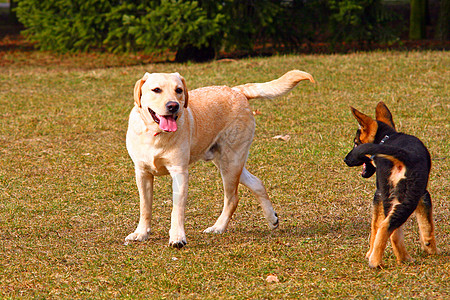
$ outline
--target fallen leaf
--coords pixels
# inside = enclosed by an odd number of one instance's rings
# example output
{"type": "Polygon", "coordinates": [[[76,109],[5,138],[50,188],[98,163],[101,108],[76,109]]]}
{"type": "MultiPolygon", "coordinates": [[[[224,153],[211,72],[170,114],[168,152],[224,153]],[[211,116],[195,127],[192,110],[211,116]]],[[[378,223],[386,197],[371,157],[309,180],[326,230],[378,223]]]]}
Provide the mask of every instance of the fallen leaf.
{"type": "Polygon", "coordinates": [[[287,135],[287,134],[285,135],[279,135],[272,137],[272,139],[276,139],[285,141],[289,141],[291,137],[289,136],[291,135],[287,135]]]}
{"type": "Polygon", "coordinates": [[[253,115],[256,116],[256,115],[260,115],[263,113],[259,110],[257,108],[254,112],[253,110],[253,115]]]}
{"type": "Polygon", "coordinates": [[[267,276],[266,281],[269,283],[274,283],[272,282],[278,283],[279,281],[278,277],[275,275],[270,274],[270,275],[267,276]]]}

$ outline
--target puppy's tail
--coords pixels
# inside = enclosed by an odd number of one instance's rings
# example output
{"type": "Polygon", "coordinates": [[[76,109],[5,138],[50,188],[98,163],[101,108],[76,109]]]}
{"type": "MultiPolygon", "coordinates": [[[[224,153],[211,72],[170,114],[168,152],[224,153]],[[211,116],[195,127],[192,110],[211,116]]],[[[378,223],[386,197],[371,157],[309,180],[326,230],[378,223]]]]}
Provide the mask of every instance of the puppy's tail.
{"type": "Polygon", "coordinates": [[[250,83],[233,87],[232,89],[241,93],[245,95],[247,99],[262,98],[266,98],[270,99],[278,97],[283,95],[287,93],[297,86],[298,83],[303,80],[308,80],[314,83],[315,82],[312,76],[308,73],[302,71],[296,70],[291,70],[285,74],[281,77],[272,81],[263,83],[250,83]]]}

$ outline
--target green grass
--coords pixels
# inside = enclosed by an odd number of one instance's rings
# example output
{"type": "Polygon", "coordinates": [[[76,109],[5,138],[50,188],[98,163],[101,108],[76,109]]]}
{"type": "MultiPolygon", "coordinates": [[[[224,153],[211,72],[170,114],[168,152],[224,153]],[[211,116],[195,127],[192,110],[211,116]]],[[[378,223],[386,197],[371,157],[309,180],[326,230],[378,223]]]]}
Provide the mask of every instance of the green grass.
{"type": "Polygon", "coordinates": [[[450,289],[450,211],[449,207],[450,113],[450,56],[448,52],[377,52],[343,55],[285,56],[247,59],[229,63],[181,64],[165,63],[131,66],[92,65],[92,57],[87,56],[84,63],[57,63],[45,54],[31,54],[39,60],[24,60],[20,54],[7,54],[8,62],[0,70],[0,298],[137,298],[239,299],[324,298],[390,298],[445,299],[450,289]],[[139,207],[132,163],[124,146],[128,114],[133,105],[132,92],[135,81],[146,72],[179,72],[186,78],[189,89],[209,85],[233,85],[271,80],[294,68],[310,72],[318,84],[303,82],[288,96],[273,100],[255,100],[250,105],[263,113],[256,117],[257,129],[247,168],[264,181],[281,222],[278,230],[270,231],[255,200],[249,191],[242,186],[240,203],[227,232],[220,235],[202,234],[203,230],[213,224],[222,207],[222,186],[217,170],[209,163],[201,162],[191,167],[189,197],[186,219],[187,247],[180,251],[168,247],[168,230],[170,225],[171,191],[169,177],[156,178],[153,231],[149,242],[124,244],[124,237],[134,230],[138,220],[139,207]],[[371,116],[378,101],[384,101],[389,107],[399,130],[419,136],[429,148],[433,161],[429,187],[434,203],[437,243],[442,253],[429,257],[420,251],[417,225],[414,217],[405,224],[406,245],[415,262],[397,266],[390,245],[385,252],[385,269],[370,270],[364,256],[368,248],[370,209],[375,180],[360,178],[358,168],[347,168],[342,159],[350,149],[357,124],[349,110],[350,104],[371,116]],[[289,134],[292,138],[287,142],[272,140],[277,134],[289,134]],[[268,283],[265,279],[270,274],[278,276],[279,283],[268,283]]]}

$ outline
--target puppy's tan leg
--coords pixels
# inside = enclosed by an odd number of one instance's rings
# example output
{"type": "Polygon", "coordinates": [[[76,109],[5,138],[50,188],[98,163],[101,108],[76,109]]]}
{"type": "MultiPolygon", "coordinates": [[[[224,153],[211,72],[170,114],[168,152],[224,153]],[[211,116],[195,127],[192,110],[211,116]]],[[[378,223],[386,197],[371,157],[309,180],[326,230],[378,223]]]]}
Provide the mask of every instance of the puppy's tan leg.
{"type": "Polygon", "coordinates": [[[367,253],[366,254],[366,259],[370,259],[369,258],[373,250],[376,235],[381,223],[384,219],[384,217],[385,219],[383,206],[380,197],[380,195],[377,190],[374,196],[373,207],[372,216],[371,227],[371,231],[369,241],[370,247],[367,253]]]}
{"type": "Polygon", "coordinates": [[[390,235],[388,231],[389,223],[389,217],[382,222],[381,222],[376,234],[373,244],[373,248],[369,257],[369,266],[372,268],[376,268],[381,266],[382,264],[382,259],[385,248],[390,235]]]}
{"type": "Polygon", "coordinates": [[[139,223],[135,231],[127,236],[125,239],[127,241],[143,241],[147,240],[151,229],[152,210],[153,192],[153,186],[154,176],[147,172],[138,168],[135,168],[136,177],[136,181],[139,193],[140,201],[140,216],[139,223]]]}
{"type": "MultiPolygon", "coordinates": [[[[396,228],[391,228],[391,219],[396,209],[400,204],[397,198],[393,198],[391,201],[392,205],[388,215],[384,219],[381,223],[380,221],[373,243],[372,250],[369,256],[369,266],[372,268],[382,267],[382,258],[388,241],[391,234],[396,228]]],[[[381,201],[379,201],[381,206],[383,205],[381,201]]],[[[383,209],[384,211],[384,205],[383,209]]]]}
{"type": "Polygon", "coordinates": [[[171,228],[169,232],[170,236],[169,243],[170,246],[180,249],[187,243],[186,238],[184,226],[185,218],[185,209],[187,200],[188,190],[188,175],[187,166],[184,168],[178,167],[168,168],[169,171],[172,178],[173,200],[173,207],[171,215],[171,228]]]}
{"type": "Polygon", "coordinates": [[[268,222],[269,228],[273,229],[277,228],[279,224],[278,216],[274,210],[268,196],[265,188],[261,180],[252,174],[244,167],[242,173],[240,177],[240,182],[248,188],[253,192],[262,208],[264,216],[268,222]]]}
{"type": "MultiPolygon", "coordinates": [[[[392,195],[385,201],[389,201],[389,204],[392,205],[386,218],[381,223],[376,235],[372,252],[369,258],[369,266],[374,268],[380,266],[382,262],[382,256],[388,240],[391,235],[396,229],[400,228],[413,212],[416,207],[411,204],[413,200],[408,198],[408,193],[407,197],[399,200],[395,195],[392,195]]],[[[398,248],[393,250],[395,251],[399,250],[400,258],[407,258],[405,255],[406,250],[402,249],[403,246],[398,242],[403,239],[399,236],[395,236],[394,241],[398,244],[394,245],[398,248]]],[[[387,202],[383,204],[386,210],[387,202]]]]}
{"type": "Polygon", "coordinates": [[[436,245],[434,230],[434,225],[432,211],[432,206],[430,194],[426,190],[426,192],[419,202],[415,212],[420,232],[420,236],[421,246],[423,250],[429,254],[436,254],[438,251],[436,245]]]}
{"type": "Polygon", "coordinates": [[[410,261],[412,261],[412,259],[407,252],[404,242],[403,227],[404,226],[400,226],[400,227],[393,231],[390,238],[395,256],[396,256],[397,262],[399,264],[403,262],[410,261]]]}

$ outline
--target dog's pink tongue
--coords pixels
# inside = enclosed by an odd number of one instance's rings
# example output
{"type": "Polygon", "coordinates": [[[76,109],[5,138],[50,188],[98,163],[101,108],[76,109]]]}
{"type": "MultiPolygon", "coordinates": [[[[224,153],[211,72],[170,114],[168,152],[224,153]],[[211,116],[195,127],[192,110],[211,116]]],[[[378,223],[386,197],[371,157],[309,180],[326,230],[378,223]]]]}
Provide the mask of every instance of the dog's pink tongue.
{"type": "Polygon", "coordinates": [[[160,121],[159,125],[160,129],[169,132],[175,132],[177,129],[177,124],[173,116],[159,116],[160,121]]]}

